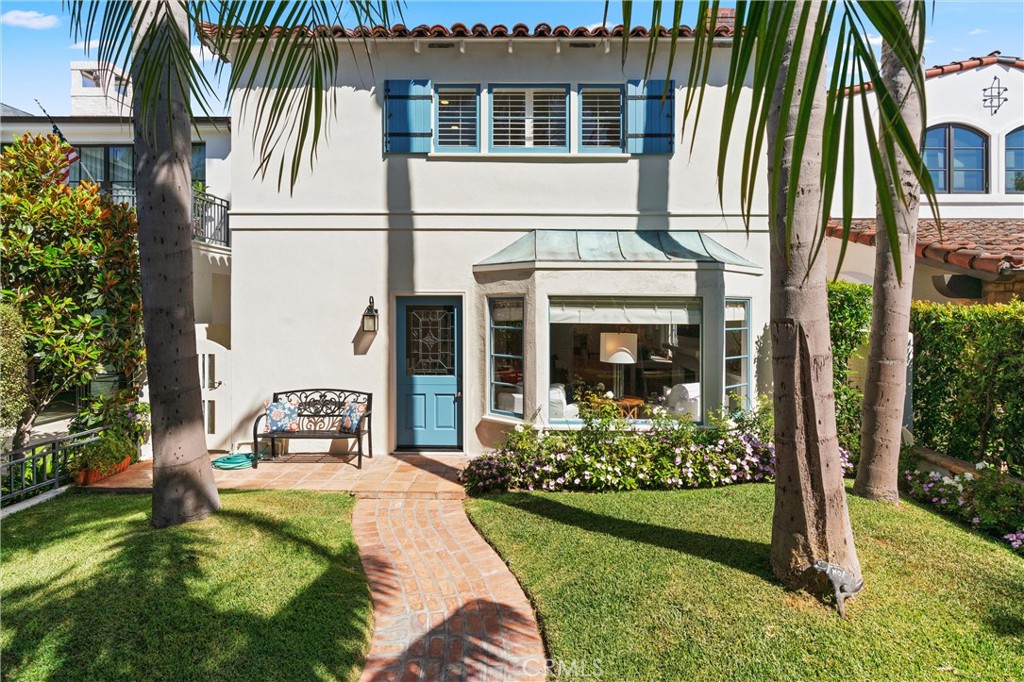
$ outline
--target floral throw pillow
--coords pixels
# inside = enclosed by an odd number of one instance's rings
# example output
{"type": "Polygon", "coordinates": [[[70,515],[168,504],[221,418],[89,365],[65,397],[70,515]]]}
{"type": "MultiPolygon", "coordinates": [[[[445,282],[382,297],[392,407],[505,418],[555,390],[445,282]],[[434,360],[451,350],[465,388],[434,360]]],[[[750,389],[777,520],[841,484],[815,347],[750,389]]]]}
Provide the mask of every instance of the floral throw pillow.
{"type": "Polygon", "coordinates": [[[295,431],[299,430],[298,415],[298,400],[292,399],[291,401],[265,402],[266,416],[264,431],[266,433],[272,432],[295,431]]]}
{"type": "Polygon", "coordinates": [[[357,432],[361,421],[366,410],[366,403],[351,401],[346,404],[340,419],[340,430],[344,432],[353,433],[357,432]]]}

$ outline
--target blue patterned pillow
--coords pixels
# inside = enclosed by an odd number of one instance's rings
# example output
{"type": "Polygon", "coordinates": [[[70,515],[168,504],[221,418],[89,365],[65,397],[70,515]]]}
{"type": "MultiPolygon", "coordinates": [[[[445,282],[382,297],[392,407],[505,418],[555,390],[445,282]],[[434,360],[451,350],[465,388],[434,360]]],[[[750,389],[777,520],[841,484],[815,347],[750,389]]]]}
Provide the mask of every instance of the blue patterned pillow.
{"type": "Polygon", "coordinates": [[[282,401],[271,403],[265,403],[266,411],[266,420],[264,432],[297,431],[299,427],[298,418],[298,401],[294,399],[288,402],[282,401]]]}
{"type": "Polygon", "coordinates": [[[340,430],[344,432],[353,433],[357,432],[361,421],[366,410],[366,403],[351,401],[345,406],[340,419],[340,430]]]}

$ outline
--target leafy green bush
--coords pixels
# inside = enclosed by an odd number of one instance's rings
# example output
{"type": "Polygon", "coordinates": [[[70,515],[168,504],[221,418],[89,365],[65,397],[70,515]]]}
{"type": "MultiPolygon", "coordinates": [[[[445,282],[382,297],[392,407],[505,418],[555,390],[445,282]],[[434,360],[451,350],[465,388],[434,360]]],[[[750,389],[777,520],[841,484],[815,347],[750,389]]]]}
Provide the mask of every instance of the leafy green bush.
{"type": "Polygon", "coordinates": [[[26,374],[28,361],[24,346],[24,326],[18,312],[11,306],[0,303],[0,430],[9,433],[18,426],[27,403],[26,398],[26,374]]]}
{"type": "Polygon", "coordinates": [[[830,328],[833,356],[834,389],[836,405],[837,429],[840,445],[850,453],[851,460],[855,463],[859,460],[860,448],[860,434],[863,394],[849,383],[850,362],[856,350],[867,338],[871,322],[873,288],[869,285],[838,281],[828,283],[828,297],[830,328]]]}
{"type": "Polygon", "coordinates": [[[70,464],[69,469],[73,473],[86,469],[104,474],[113,471],[126,457],[136,460],[138,449],[130,440],[119,434],[105,431],[97,441],[81,448],[70,464]]]}
{"type": "Polygon", "coordinates": [[[92,400],[80,411],[71,424],[71,432],[87,430],[104,426],[108,427],[108,431],[118,434],[139,445],[147,443],[150,435],[150,404],[136,401],[134,391],[121,391],[109,396],[100,396],[92,400]]]}
{"type": "Polygon", "coordinates": [[[1006,465],[1016,476],[1024,476],[1024,318],[1024,301],[1016,301],[1006,304],[963,306],[915,302],[912,308],[911,328],[915,336],[913,380],[915,436],[919,443],[941,452],[970,461],[983,460],[999,466],[1006,465]]]}
{"type": "Polygon", "coordinates": [[[28,407],[18,428],[18,437],[26,436],[36,415],[58,395],[87,383],[105,365],[124,378],[139,392],[145,362],[136,220],[134,211],[127,205],[113,203],[95,184],[84,183],[72,187],[59,179],[68,166],[68,145],[52,135],[44,137],[26,135],[5,147],[0,158],[0,257],[5,265],[0,272],[0,297],[19,311],[25,326],[26,353],[32,360],[32,379],[27,392],[28,407]]]}

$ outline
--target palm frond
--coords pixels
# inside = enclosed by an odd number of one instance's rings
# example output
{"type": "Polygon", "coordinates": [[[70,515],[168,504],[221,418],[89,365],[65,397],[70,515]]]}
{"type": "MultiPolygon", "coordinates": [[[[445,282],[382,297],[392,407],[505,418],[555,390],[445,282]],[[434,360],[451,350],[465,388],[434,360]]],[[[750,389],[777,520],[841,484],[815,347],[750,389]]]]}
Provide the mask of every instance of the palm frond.
{"type": "MultiPolygon", "coordinates": [[[[193,28],[203,27],[205,44],[224,60],[215,65],[215,78],[227,77],[228,107],[234,94],[238,92],[244,109],[252,113],[253,147],[258,159],[256,174],[265,176],[276,166],[279,189],[287,178],[293,190],[305,158],[313,165],[318,145],[326,133],[328,120],[337,114],[336,81],[340,63],[339,43],[348,43],[351,50],[361,41],[366,54],[370,54],[370,37],[364,33],[358,40],[348,39],[343,18],[347,8],[356,25],[390,23],[393,16],[402,17],[399,2],[288,0],[272,2],[193,0],[143,0],[137,1],[65,0],[70,13],[72,34],[76,41],[98,39],[97,61],[106,62],[132,74],[136,98],[135,124],[144,132],[151,132],[156,106],[161,106],[160,89],[165,85],[159,76],[170,64],[170,78],[190,94],[190,116],[211,116],[215,90],[191,49],[191,31],[134,31],[148,11],[164,12],[170,2],[181,4],[193,28]],[[341,33],[313,28],[339,26],[341,33]],[[232,66],[228,74],[226,59],[232,66]]],[[[151,28],[159,22],[147,22],[151,28]]]]}
{"type": "MultiPolygon", "coordinates": [[[[768,160],[772,186],[768,187],[769,215],[776,215],[776,197],[786,196],[786,223],[777,237],[789,243],[792,236],[792,213],[812,119],[813,88],[796,91],[796,69],[805,69],[804,82],[819,84],[830,51],[834,56],[828,81],[823,130],[814,132],[823,135],[821,153],[821,232],[811,254],[812,261],[819,255],[838,186],[842,188],[841,211],[846,235],[852,218],[855,130],[862,128],[877,186],[888,187],[887,168],[894,167],[897,156],[902,153],[914,169],[928,203],[937,211],[934,188],[920,153],[920,140],[914,138],[900,114],[901,108],[884,83],[878,62],[868,40],[869,27],[881,37],[912,76],[920,103],[924,108],[924,75],[921,67],[926,21],[925,3],[917,2],[912,32],[894,3],[869,0],[833,0],[825,3],[813,26],[808,26],[809,3],[738,0],[722,114],[717,171],[719,202],[723,205],[726,172],[731,155],[730,142],[741,121],[737,121],[742,96],[749,95],[750,103],[742,134],[745,138],[740,163],[740,212],[748,230],[755,206],[754,197],[766,134],[778,135],[787,125],[788,112],[797,105],[791,164],[785,192],[779,192],[782,146],[777,146],[774,158],[768,160]],[[805,47],[810,57],[783,74],[784,35],[792,20],[799,22],[798,42],[806,37],[810,44],[793,46],[795,52],[805,47]],[[773,108],[782,112],[776,129],[768,130],[769,114],[773,108]],[[867,103],[868,89],[874,94],[877,117],[867,103]],[[857,115],[851,97],[857,92],[862,102],[857,115]],[[839,34],[834,52],[827,46],[839,34]],[[774,92],[777,82],[784,84],[779,93],[774,92]]],[[[682,120],[683,127],[691,136],[691,153],[701,118],[703,98],[709,81],[713,25],[719,2],[700,0],[682,120]]],[[[882,209],[887,229],[895,239],[895,224],[887,218],[894,205],[883,200],[882,209]]],[[[646,66],[651,67],[658,41],[649,39],[646,66]]],[[[678,35],[673,32],[670,48],[670,70],[678,35]]],[[[681,16],[683,2],[676,0],[673,15],[681,16]]],[[[896,269],[900,273],[899,254],[894,254],[896,269]]],[[[623,64],[629,45],[623,40],[623,64]]]]}

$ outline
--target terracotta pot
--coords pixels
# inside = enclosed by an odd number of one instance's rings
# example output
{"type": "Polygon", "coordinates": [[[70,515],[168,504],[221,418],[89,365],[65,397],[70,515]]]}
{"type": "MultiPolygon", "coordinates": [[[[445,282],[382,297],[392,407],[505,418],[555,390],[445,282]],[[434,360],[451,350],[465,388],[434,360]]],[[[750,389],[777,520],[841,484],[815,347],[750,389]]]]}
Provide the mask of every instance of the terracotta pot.
{"type": "Polygon", "coordinates": [[[78,471],[75,475],[75,483],[79,486],[88,486],[122,472],[128,469],[131,463],[131,457],[125,457],[114,469],[104,472],[96,471],[86,468],[78,471]]]}

